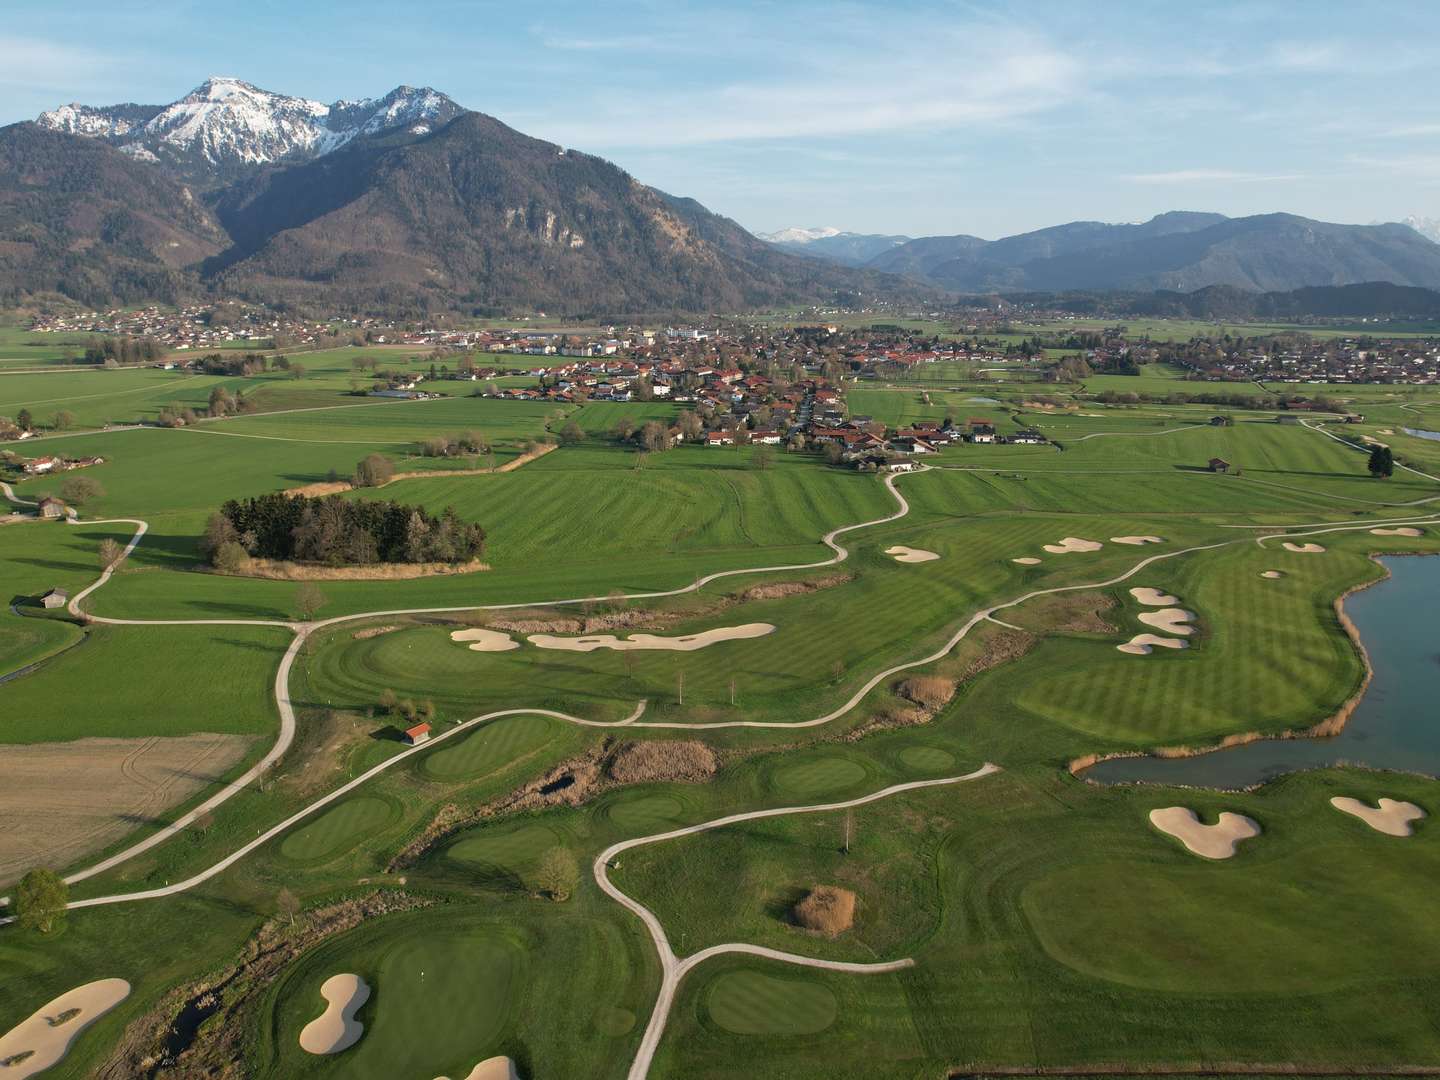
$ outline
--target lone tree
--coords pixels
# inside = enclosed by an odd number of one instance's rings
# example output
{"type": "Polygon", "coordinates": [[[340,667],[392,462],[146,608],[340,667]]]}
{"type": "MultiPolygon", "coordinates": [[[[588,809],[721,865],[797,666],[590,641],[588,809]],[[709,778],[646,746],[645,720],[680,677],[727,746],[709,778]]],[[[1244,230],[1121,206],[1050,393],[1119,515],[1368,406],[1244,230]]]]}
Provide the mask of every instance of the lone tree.
{"type": "Polygon", "coordinates": [[[103,487],[93,478],[81,476],[74,476],[65,478],[60,487],[61,498],[65,501],[74,505],[81,505],[90,500],[101,497],[105,494],[103,487]]]}
{"type": "Polygon", "coordinates": [[[577,445],[585,440],[585,433],[574,420],[570,420],[560,429],[559,436],[561,442],[568,445],[577,445]]]}
{"type": "Polygon", "coordinates": [[[543,856],[536,872],[535,881],[540,890],[559,903],[569,898],[579,882],[579,868],[574,856],[568,849],[561,847],[553,847],[543,856]]]}
{"type": "Polygon", "coordinates": [[[354,473],[353,482],[357,487],[379,487],[389,482],[394,477],[394,468],[392,463],[380,454],[370,454],[359,462],[354,473]]]}
{"type": "Polygon", "coordinates": [[[326,603],[327,599],[321,590],[312,582],[302,582],[297,590],[295,601],[295,607],[302,620],[307,622],[312,621],[315,615],[326,603]]]}
{"type": "Polygon", "coordinates": [[[107,538],[101,541],[99,548],[99,558],[102,569],[109,569],[117,564],[122,556],[122,547],[113,539],[107,538]]]}
{"type": "Polygon", "coordinates": [[[47,868],[34,868],[21,879],[16,889],[14,905],[16,918],[19,925],[47,934],[64,918],[68,899],[68,886],[56,872],[47,868]]]}
{"type": "Polygon", "coordinates": [[[1392,476],[1394,471],[1394,459],[1392,450],[1387,446],[1375,446],[1371,452],[1368,464],[1369,473],[1378,478],[1388,478],[1392,476]]]}

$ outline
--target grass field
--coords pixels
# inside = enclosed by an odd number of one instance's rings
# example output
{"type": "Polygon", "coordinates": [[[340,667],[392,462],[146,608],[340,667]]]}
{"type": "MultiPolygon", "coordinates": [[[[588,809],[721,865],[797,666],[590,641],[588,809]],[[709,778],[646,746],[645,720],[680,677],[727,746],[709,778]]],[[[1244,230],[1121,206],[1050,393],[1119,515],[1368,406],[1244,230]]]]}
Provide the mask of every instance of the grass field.
{"type": "MultiPolygon", "coordinates": [[[[350,496],[451,507],[487,528],[486,572],[406,581],[323,582],[321,617],[376,612],[314,633],[290,673],[297,739],[265,784],[250,786],[197,827],[74,889],[76,898],[164,886],[197,873],[370,768],[388,767],[182,895],[74,911],[57,936],[0,927],[0,1029],[87,978],[127,977],[135,994],[82,1037],[57,1075],[97,1075],[127,1024],[167,1032],[178,1008],[165,997],[309,931],[288,924],[286,892],[308,910],[388,895],[397,909],[335,924],[263,977],[243,976],[219,991],[248,1076],[463,1076],[482,1058],[506,1053],[526,1076],[625,1076],[660,983],[647,930],[594,884],[589,864],[608,845],[746,811],[852,799],[901,782],[957,775],[991,760],[1004,770],[970,783],[911,792],[845,811],[771,817],[629,849],[611,863],[610,880],[656,913],[679,957],[733,941],[841,961],[917,960],[903,972],[858,976],[733,955],[708,960],[683,981],[650,1076],[904,1078],[1024,1067],[1172,1066],[1234,1062],[1353,1071],[1440,1061],[1431,1001],[1440,989],[1440,924],[1427,897],[1440,865],[1440,834],[1426,822],[1403,841],[1374,832],[1326,805],[1330,795],[1407,798],[1440,815],[1436,780],[1344,768],[1292,776],[1247,793],[1090,785],[1067,771],[1072,759],[1304,728],[1332,714],[1360,686],[1365,668],[1334,614],[1335,597],[1378,576],[1373,550],[1436,553],[1440,525],[1415,538],[1370,536],[1376,521],[1435,517],[1440,484],[1421,475],[1369,478],[1363,451],[1257,412],[1188,405],[1102,406],[1071,388],[977,381],[956,370],[955,381],[853,389],[849,408],[895,423],[954,414],[1045,430],[1049,447],[955,446],[897,484],[909,514],[840,538],[850,556],[834,568],[820,536],[896,512],[881,479],[780,452],[762,469],[749,448],[638,454],[607,437],[616,420],[670,417],[675,405],[593,403],[570,412],[587,437],[505,474],[416,478],[350,496]],[[453,629],[503,618],[610,617],[604,632],[676,634],[763,621],[774,633],[688,652],[538,649],[475,652],[450,639],[453,629]],[[1249,814],[1263,829],[1228,862],[1204,862],[1148,825],[1149,810],[1172,805],[1249,814]],[[345,971],[371,984],[360,1043],[334,1058],[304,1054],[297,1034],[322,1008],[319,985],[345,971]],[[715,775],[621,783],[612,759],[625,742],[698,738],[716,753],[715,775]],[[1188,650],[1134,657],[1115,648],[1144,629],[1130,586],[1162,588],[1197,615],[1188,650]],[[792,907],[818,883],[856,893],[855,925],[832,939],[796,927],[792,907]],[[531,713],[453,727],[490,711],[542,708],[614,723],[643,703],[642,724],[774,723],[772,728],[587,728],[531,713]],[[435,741],[407,758],[384,692],[434,706],[435,741]],[[917,712],[898,684],[919,672],[955,680],[955,698],[933,713],[917,712]],[[548,900],[539,867],[556,848],[573,855],[581,874],[566,902],[548,900]],[[1320,523],[1355,528],[1316,536],[1325,553],[1291,554],[1263,532],[1320,523]],[[623,601],[612,592],[677,589],[718,570],[778,566],[797,568],[718,580],[685,595],[623,601]],[[526,612],[419,614],[409,609],[524,603],[526,612]],[[1012,601],[948,652],[930,661],[979,610],[1012,601]],[[896,543],[938,553],[937,561],[902,565],[883,552],[896,543]],[[1095,552],[1049,553],[1066,536],[1099,541],[1095,552]],[[526,784],[538,787],[519,813],[498,808],[526,784]],[[892,665],[925,660],[922,667],[868,683],[892,665]],[[1164,538],[1143,548],[1113,542],[1130,534],[1164,538]],[[1235,412],[1234,427],[1209,427],[1214,411],[1235,412]],[[798,726],[859,699],[824,726],[798,726]],[[1026,404],[1054,389],[1061,408],[1026,404]]],[[[90,609],[124,619],[291,619],[296,585],[197,572],[196,539],[219,501],[345,475],[372,449],[411,469],[434,467],[410,453],[420,437],[477,427],[512,454],[560,420],[555,408],[459,396],[436,401],[252,414],[191,430],[90,432],[50,444],[108,459],[91,473],[106,489],[82,514],[143,517],[151,530],[90,609]]],[[[80,641],[4,687],[3,744],[214,732],[253,735],[258,756],[278,728],[271,683],[290,632],[246,625],[89,625],[0,615],[0,673],[80,641]]],[[[94,580],[100,540],[128,538],[129,524],[0,525],[0,583],[14,599],[94,580]]],[[[0,392],[40,399],[75,378],[74,408],[94,421],[193,392],[172,373],[93,372],[0,377],[0,392]]],[[[1342,433],[1392,440],[1408,460],[1440,469],[1440,444],[1398,433],[1401,426],[1440,429],[1440,407],[1394,388],[1349,388],[1368,416],[1342,433]]],[[[354,350],[312,356],[301,381],[263,378],[252,389],[268,406],[346,392],[354,350]]],[[[1191,388],[1171,372],[1151,371],[1128,385],[1191,388]]]]}

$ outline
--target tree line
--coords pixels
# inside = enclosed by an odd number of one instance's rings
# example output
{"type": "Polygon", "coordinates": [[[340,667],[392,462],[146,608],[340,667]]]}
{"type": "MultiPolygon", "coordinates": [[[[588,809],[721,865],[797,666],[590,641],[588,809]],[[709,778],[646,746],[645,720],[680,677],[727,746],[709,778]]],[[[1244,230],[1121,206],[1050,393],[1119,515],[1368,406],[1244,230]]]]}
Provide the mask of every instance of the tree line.
{"type": "Polygon", "coordinates": [[[438,516],[427,514],[423,508],[390,501],[348,500],[336,495],[313,497],[272,493],[240,500],[229,500],[209,520],[201,548],[215,566],[228,570],[240,569],[248,557],[321,563],[332,566],[383,563],[469,562],[482,556],[486,535],[481,525],[463,521],[451,506],[438,516]]]}

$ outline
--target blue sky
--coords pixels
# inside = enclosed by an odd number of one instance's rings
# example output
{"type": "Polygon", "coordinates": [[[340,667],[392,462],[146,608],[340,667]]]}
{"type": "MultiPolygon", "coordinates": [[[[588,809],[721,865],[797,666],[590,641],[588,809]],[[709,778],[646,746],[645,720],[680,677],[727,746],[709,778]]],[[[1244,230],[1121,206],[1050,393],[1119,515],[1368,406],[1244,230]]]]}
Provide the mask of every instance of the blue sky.
{"type": "Polygon", "coordinates": [[[1328,220],[1365,223],[1416,214],[1440,218],[1440,3],[1296,0],[1200,3],[1072,0],[1068,3],[686,3],[682,2],[496,3],[457,0],[405,3],[246,0],[243,4],[6,0],[0,16],[0,122],[23,120],[59,103],[169,102],[213,74],[235,75],[268,89],[325,100],[380,95],[397,84],[431,85],[530,134],[603,155],[650,184],[694,198],[758,231],[798,224],[917,235],[968,232],[989,238],[1074,219],[1140,220],[1170,208],[1245,213],[1285,210],[1328,220]]]}

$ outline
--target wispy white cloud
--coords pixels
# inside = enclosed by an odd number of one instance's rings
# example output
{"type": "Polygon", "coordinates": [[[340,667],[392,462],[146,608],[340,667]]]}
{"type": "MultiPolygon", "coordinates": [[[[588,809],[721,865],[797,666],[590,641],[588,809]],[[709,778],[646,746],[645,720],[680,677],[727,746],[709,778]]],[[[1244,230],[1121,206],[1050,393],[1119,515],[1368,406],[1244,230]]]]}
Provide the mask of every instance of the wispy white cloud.
{"type": "Polygon", "coordinates": [[[67,92],[100,84],[94,73],[124,70],[123,58],[84,46],[40,38],[0,34],[0,86],[18,87],[27,91],[41,90],[67,92]]]}
{"type": "Polygon", "coordinates": [[[780,78],[761,73],[703,89],[668,88],[660,105],[654,97],[596,89],[575,116],[553,125],[536,116],[546,137],[568,144],[632,147],[691,145],[740,141],[859,136],[927,131],[940,135],[974,127],[1007,124],[1073,103],[1087,92],[1086,67],[1065,52],[1036,39],[973,41],[954,47],[948,42],[922,62],[882,65],[875,60],[887,50],[829,52],[825,66],[791,65],[804,69],[780,78]]]}
{"type": "Polygon", "coordinates": [[[1204,168],[1193,168],[1161,172],[1130,174],[1121,177],[1126,181],[1139,184],[1158,185],[1173,185],[1215,183],[1255,183],[1300,180],[1300,174],[1273,174],[1224,169],[1204,168]]]}
{"type": "Polygon", "coordinates": [[[1267,59],[1269,64],[1288,71],[1311,72],[1322,72],[1338,70],[1353,66],[1355,58],[1353,50],[1346,49],[1338,43],[1327,41],[1310,41],[1306,42],[1281,42],[1270,48],[1267,59]]]}

